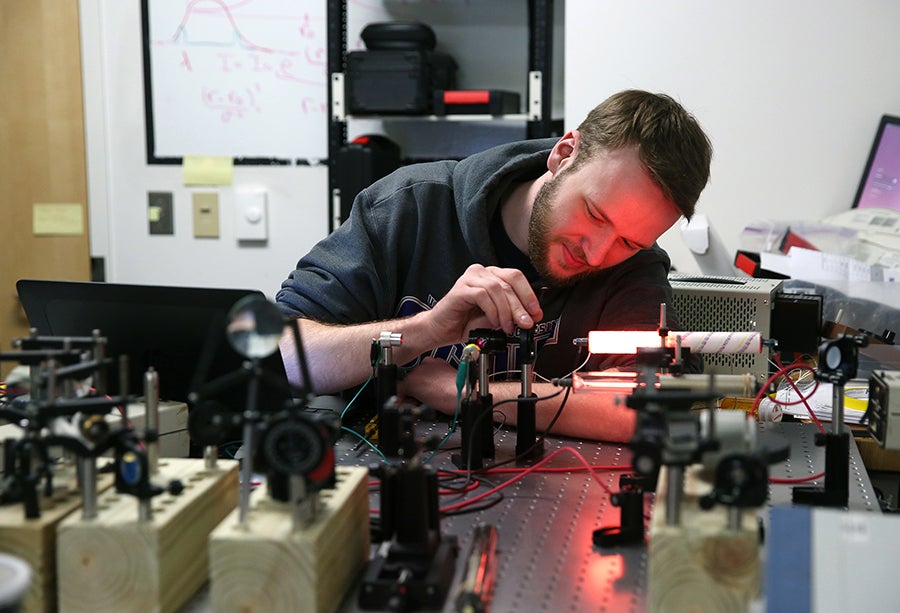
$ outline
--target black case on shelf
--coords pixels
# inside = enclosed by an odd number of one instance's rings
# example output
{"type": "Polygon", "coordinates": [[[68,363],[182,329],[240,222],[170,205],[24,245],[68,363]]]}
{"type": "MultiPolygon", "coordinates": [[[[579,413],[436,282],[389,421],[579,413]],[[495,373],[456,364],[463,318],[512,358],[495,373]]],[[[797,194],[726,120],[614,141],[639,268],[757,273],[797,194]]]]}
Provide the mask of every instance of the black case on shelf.
{"type": "Polygon", "coordinates": [[[460,114],[488,114],[497,116],[519,112],[520,102],[519,93],[500,90],[436,90],[434,94],[434,111],[435,115],[460,114]]]}
{"type": "Polygon", "coordinates": [[[347,109],[350,114],[427,114],[433,111],[433,92],[437,89],[450,89],[454,88],[457,65],[451,56],[439,52],[408,50],[369,50],[352,52],[347,55],[346,91],[347,109]]]}
{"type": "Polygon", "coordinates": [[[400,167],[400,147],[393,141],[382,135],[362,135],[339,149],[337,157],[337,184],[340,191],[340,219],[342,223],[348,218],[354,200],[358,193],[382,177],[400,167]]]}
{"type": "Polygon", "coordinates": [[[430,51],[435,49],[436,39],[433,29],[426,24],[419,22],[412,22],[397,21],[391,22],[372,23],[365,26],[360,34],[368,50],[417,50],[430,51]]]}

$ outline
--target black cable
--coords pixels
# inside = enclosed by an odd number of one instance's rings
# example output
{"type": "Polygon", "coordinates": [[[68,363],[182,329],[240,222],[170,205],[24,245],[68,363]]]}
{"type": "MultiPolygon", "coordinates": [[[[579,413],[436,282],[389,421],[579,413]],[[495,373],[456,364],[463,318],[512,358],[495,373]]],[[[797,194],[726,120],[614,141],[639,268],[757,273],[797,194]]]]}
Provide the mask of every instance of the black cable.
{"type": "Polygon", "coordinates": [[[496,497],[478,505],[468,506],[452,511],[442,512],[441,515],[445,517],[460,515],[482,511],[493,507],[500,503],[504,498],[502,492],[495,492],[496,497]]]}
{"type": "MultiPolygon", "coordinates": [[[[493,405],[490,412],[493,417],[493,411],[496,407],[514,402],[518,403],[520,400],[537,403],[538,401],[549,400],[563,393],[563,389],[547,396],[527,398],[527,399],[516,398],[503,400],[493,405]]],[[[567,388],[564,398],[556,414],[548,427],[547,432],[549,432],[549,428],[555,423],[562,411],[571,388],[567,388]]],[[[473,471],[470,469],[472,458],[472,446],[471,443],[467,451],[466,464],[467,475],[471,475],[473,471]]],[[[472,424],[471,428],[476,432],[480,422],[489,411],[484,411],[476,417],[472,424]]],[[[516,460],[516,458],[500,463],[491,465],[493,467],[500,466],[516,460]]],[[[546,433],[546,431],[540,440],[542,444],[546,433]]],[[[519,455],[530,453],[531,449],[519,455]]],[[[538,443],[537,440],[532,447],[536,447],[538,443]]]]}
{"type": "MultiPolygon", "coordinates": [[[[558,420],[566,404],[571,388],[567,387],[561,403],[555,414],[549,423],[546,429],[544,429],[539,438],[531,446],[521,453],[508,460],[494,464],[491,468],[503,466],[512,463],[529,456],[534,450],[543,445],[547,437],[558,420]]],[[[579,344],[577,350],[572,373],[573,375],[580,365],[582,360],[582,352],[585,345],[579,344]]],[[[541,400],[558,396],[561,391],[551,396],[534,400],[541,400]]],[[[500,403],[505,402],[512,402],[512,400],[507,400],[500,403]]],[[[521,400],[518,397],[515,401],[521,400]]]]}
{"type": "MultiPolygon", "coordinates": [[[[493,464],[490,468],[494,468],[517,462],[521,459],[529,456],[534,450],[543,445],[546,439],[553,427],[560,417],[565,406],[572,387],[567,387],[562,401],[555,414],[546,428],[538,439],[527,449],[521,453],[505,461],[493,464]]],[[[549,397],[551,398],[561,394],[562,390],[549,397]]]]}

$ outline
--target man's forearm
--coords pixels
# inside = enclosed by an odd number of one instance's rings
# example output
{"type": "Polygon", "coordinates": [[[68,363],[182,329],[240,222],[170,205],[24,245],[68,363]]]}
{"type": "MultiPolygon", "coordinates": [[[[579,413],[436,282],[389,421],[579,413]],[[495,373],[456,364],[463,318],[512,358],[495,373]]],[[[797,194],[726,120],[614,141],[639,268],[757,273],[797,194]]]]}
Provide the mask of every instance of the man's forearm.
{"type": "MultiPolygon", "coordinates": [[[[402,364],[437,346],[440,342],[423,313],[412,317],[346,326],[326,324],[306,319],[299,319],[300,334],[313,391],[319,394],[334,393],[361,383],[368,377],[372,370],[370,359],[371,342],[385,331],[403,334],[402,345],[393,348],[394,362],[402,364]]],[[[281,339],[281,351],[289,381],[299,386],[303,383],[293,335],[289,328],[281,339]]]]}
{"type": "MultiPolygon", "coordinates": [[[[551,432],[553,434],[586,439],[622,442],[627,442],[633,434],[636,416],[635,412],[622,404],[617,404],[616,397],[622,397],[620,393],[585,391],[578,392],[570,391],[564,407],[551,432]]],[[[562,403],[565,396],[564,392],[548,400],[538,401],[536,409],[536,427],[539,432],[545,431],[562,403]]],[[[519,383],[503,382],[492,384],[490,388],[495,406],[501,399],[516,398],[521,392],[519,383]]],[[[516,403],[510,401],[497,408],[506,416],[506,422],[516,426],[517,418],[516,403]]],[[[532,392],[539,397],[550,396],[561,389],[548,383],[535,383],[532,387],[532,392]]]]}
{"type": "MultiPolygon", "coordinates": [[[[629,440],[633,434],[636,416],[635,412],[617,401],[623,395],[609,391],[577,391],[571,390],[563,409],[551,432],[554,434],[586,439],[624,442],[629,440]]],[[[413,369],[401,386],[406,395],[446,414],[453,414],[457,403],[454,371],[445,364],[427,361],[413,369]]],[[[538,402],[535,410],[537,430],[543,432],[549,425],[565,397],[565,391],[548,383],[534,382],[532,392],[539,398],[551,396],[557,392],[562,392],[551,398],[538,402]]],[[[489,388],[494,406],[505,415],[504,423],[517,424],[517,406],[515,401],[521,392],[521,384],[516,382],[492,382],[489,388]]]]}

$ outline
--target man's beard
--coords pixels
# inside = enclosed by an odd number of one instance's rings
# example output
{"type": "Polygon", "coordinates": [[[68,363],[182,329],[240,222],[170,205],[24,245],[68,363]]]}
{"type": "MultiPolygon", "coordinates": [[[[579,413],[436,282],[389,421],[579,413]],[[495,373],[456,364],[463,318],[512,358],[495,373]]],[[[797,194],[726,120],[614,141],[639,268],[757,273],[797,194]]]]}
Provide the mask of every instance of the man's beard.
{"type": "Polygon", "coordinates": [[[558,194],[562,179],[568,171],[564,171],[547,181],[540,187],[534,201],[529,223],[528,248],[532,264],[541,276],[558,286],[572,285],[593,273],[595,270],[588,270],[564,277],[554,273],[549,264],[550,236],[552,224],[551,219],[554,212],[553,204],[558,194]]]}

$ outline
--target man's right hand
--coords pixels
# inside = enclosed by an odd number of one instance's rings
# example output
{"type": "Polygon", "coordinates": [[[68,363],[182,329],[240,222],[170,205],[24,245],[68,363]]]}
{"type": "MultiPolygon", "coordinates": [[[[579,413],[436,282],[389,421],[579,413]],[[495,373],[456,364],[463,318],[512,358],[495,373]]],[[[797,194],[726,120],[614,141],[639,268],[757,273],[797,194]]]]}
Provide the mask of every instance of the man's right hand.
{"type": "Polygon", "coordinates": [[[518,270],[472,264],[443,298],[437,302],[428,315],[437,336],[444,339],[443,344],[466,342],[470,330],[478,328],[501,329],[508,334],[513,334],[517,326],[528,330],[544,317],[538,299],[526,277],[518,270]]]}
{"type": "MultiPolygon", "coordinates": [[[[403,334],[403,344],[394,350],[394,362],[402,364],[438,347],[467,342],[469,331],[478,328],[501,329],[508,334],[513,334],[516,326],[527,330],[544,317],[539,302],[525,276],[519,270],[471,265],[457,281],[448,293],[431,309],[406,318],[349,325],[331,325],[305,319],[298,320],[314,391],[319,394],[333,393],[363,382],[371,372],[369,358],[371,341],[384,331],[403,334]]],[[[282,338],[281,350],[289,380],[298,385],[302,383],[293,335],[287,332],[282,338]]]]}

